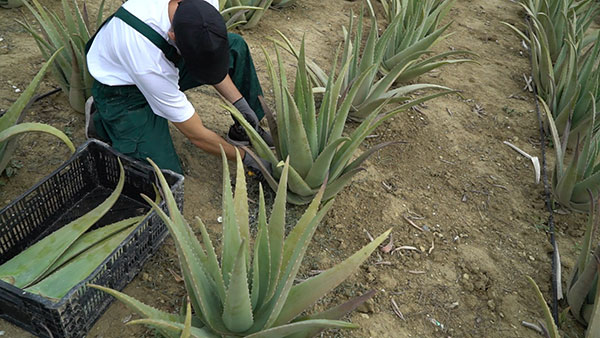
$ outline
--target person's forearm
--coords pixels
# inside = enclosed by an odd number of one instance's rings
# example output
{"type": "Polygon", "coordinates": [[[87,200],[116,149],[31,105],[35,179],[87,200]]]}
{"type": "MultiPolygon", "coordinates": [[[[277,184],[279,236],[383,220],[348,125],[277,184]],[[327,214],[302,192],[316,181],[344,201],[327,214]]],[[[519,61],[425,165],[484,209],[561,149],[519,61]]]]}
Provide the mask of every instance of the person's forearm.
{"type": "Polygon", "coordinates": [[[242,95],[237,88],[229,75],[226,75],[225,79],[219,83],[213,86],[217,91],[230,102],[234,103],[240,99],[242,95]]]}
{"type": "MultiPolygon", "coordinates": [[[[220,149],[219,145],[222,146],[228,159],[234,161],[236,158],[235,149],[237,148],[230,144],[224,139],[213,131],[206,129],[201,138],[194,138],[190,140],[194,145],[206,152],[215,155],[220,156],[220,149]]],[[[241,158],[243,158],[245,153],[242,149],[238,148],[241,158]]]]}
{"type": "MultiPolygon", "coordinates": [[[[172,122],[193,144],[204,151],[214,155],[220,156],[220,145],[222,146],[228,159],[232,161],[236,159],[235,147],[227,142],[226,140],[211,130],[204,127],[201,120],[197,114],[193,114],[191,118],[183,122],[172,122]]],[[[243,158],[245,154],[244,150],[238,148],[241,156],[243,158]]]]}

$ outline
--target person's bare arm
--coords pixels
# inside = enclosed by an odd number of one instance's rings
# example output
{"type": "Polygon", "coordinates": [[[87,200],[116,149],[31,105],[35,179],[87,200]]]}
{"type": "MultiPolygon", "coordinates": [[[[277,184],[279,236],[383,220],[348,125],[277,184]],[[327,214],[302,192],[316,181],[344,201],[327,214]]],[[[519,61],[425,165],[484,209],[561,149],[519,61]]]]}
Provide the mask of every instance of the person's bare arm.
{"type": "MultiPolygon", "coordinates": [[[[203,124],[199,116],[195,113],[194,113],[191,118],[183,122],[172,122],[193,144],[202,150],[214,155],[220,155],[220,150],[219,145],[222,146],[229,160],[235,160],[236,156],[235,151],[236,148],[214,132],[206,128],[203,124]]],[[[244,158],[245,152],[244,150],[238,148],[241,158],[244,158]]]]}
{"type": "Polygon", "coordinates": [[[226,77],[219,83],[213,86],[217,91],[230,102],[234,103],[243,97],[237,88],[228,74],[226,77]]]}

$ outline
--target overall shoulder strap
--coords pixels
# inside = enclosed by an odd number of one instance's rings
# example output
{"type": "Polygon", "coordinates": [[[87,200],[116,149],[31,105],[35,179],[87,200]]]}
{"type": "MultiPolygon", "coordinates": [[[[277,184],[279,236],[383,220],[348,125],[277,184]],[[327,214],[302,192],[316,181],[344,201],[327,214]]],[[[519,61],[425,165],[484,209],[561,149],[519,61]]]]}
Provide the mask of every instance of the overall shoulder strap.
{"type": "Polygon", "coordinates": [[[165,54],[166,58],[172,62],[177,66],[181,58],[175,47],[168,43],[161,35],[148,25],[122,7],[120,7],[113,16],[117,17],[133,28],[149,40],[161,50],[165,54]]]}

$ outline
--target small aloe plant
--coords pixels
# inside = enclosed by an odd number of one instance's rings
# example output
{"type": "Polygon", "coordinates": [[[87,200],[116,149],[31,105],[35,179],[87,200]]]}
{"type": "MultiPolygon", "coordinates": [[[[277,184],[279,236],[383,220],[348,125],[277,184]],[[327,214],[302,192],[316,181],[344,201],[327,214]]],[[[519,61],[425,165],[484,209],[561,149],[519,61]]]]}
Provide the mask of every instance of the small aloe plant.
{"type": "Polygon", "coordinates": [[[60,50],[52,55],[40,70],[29,85],[19,97],[0,118],[0,175],[4,171],[9,162],[16,147],[16,140],[15,136],[25,133],[32,132],[44,132],[55,136],[62,140],[69,148],[73,154],[75,147],[68,137],[61,131],[49,125],[40,123],[19,123],[23,120],[25,111],[40,83],[43,77],[57,56],[60,50]]]}
{"type": "Polygon", "coordinates": [[[331,200],[319,209],[324,191],[323,187],[285,239],[286,184],[290,167],[287,161],[283,166],[281,181],[268,223],[263,192],[259,187],[259,210],[257,235],[252,242],[250,237],[246,185],[243,166],[238,153],[237,160],[237,175],[234,195],[232,191],[227,161],[223,152],[223,228],[220,263],[204,223],[196,217],[195,224],[201,232],[202,242],[198,240],[176,205],[174,198],[164,177],[157,166],[151,162],[159,179],[169,216],[148,198],[144,197],[165,222],[175,242],[189,300],[185,315],[170,314],[143,304],[131,297],[112,289],[91,285],[112,295],[144,318],[129,323],[147,325],[156,329],[166,337],[309,337],[325,328],[356,328],[354,324],[336,320],[372,295],[361,297],[327,311],[312,315],[299,317],[307,308],[349,276],[389,234],[390,229],[344,261],[318,275],[297,284],[294,281],[312,237],[320,221],[333,204],[331,200]]]}

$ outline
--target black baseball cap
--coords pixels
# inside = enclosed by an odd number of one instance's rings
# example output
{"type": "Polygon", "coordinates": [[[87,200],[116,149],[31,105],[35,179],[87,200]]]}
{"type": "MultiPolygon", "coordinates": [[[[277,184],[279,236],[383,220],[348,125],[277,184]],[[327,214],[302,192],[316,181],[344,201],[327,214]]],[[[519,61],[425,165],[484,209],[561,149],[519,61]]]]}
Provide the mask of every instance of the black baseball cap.
{"type": "Polygon", "coordinates": [[[195,79],[205,84],[216,84],[221,82],[228,73],[229,63],[229,45],[227,35],[227,31],[224,20],[218,10],[205,0],[182,0],[175,12],[172,22],[172,26],[175,36],[175,43],[185,62],[186,67],[195,79]]]}

